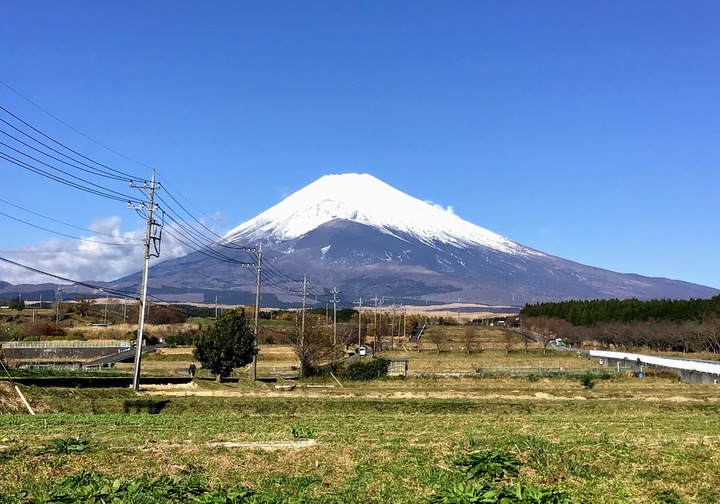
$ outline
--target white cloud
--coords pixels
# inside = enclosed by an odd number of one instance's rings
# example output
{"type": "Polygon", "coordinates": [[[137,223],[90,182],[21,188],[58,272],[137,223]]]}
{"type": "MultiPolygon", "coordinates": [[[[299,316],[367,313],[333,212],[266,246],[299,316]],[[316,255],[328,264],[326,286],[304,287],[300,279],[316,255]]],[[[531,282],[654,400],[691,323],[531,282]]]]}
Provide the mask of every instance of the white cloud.
{"type": "Polygon", "coordinates": [[[453,206],[449,205],[446,207],[441,204],[439,204],[429,200],[425,200],[425,204],[426,203],[432,206],[437,209],[441,210],[452,215],[455,215],[454,208],[453,206]]]}
{"type": "MultiPolygon", "coordinates": [[[[97,234],[83,236],[83,241],[74,241],[55,239],[49,240],[36,245],[30,245],[19,250],[0,252],[3,257],[21,264],[62,277],[78,281],[110,281],[141,270],[143,265],[144,239],[145,229],[121,230],[122,221],[120,217],[97,218],[90,226],[90,230],[97,234]]],[[[4,262],[0,262],[0,280],[15,284],[26,283],[60,282],[60,280],[4,262]]],[[[173,231],[170,225],[162,236],[160,259],[151,259],[151,266],[162,260],[186,255],[189,251],[187,247],[171,235],[180,235],[180,231],[173,231]]]]}
{"type": "Polygon", "coordinates": [[[213,221],[218,224],[220,225],[224,225],[225,223],[225,217],[223,213],[219,211],[216,211],[212,216],[213,221]]]}

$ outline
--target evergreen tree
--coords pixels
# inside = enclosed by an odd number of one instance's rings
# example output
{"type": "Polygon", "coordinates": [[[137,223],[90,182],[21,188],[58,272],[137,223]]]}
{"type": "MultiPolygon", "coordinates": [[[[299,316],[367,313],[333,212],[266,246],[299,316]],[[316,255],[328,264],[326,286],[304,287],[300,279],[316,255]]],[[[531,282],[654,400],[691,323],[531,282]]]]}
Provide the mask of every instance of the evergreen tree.
{"type": "Polygon", "coordinates": [[[217,381],[222,381],[222,378],[230,375],[234,368],[242,367],[250,363],[258,351],[253,330],[245,316],[244,310],[236,309],[224,313],[219,317],[214,325],[207,328],[196,340],[194,354],[195,358],[207,369],[216,376],[217,381]]]}

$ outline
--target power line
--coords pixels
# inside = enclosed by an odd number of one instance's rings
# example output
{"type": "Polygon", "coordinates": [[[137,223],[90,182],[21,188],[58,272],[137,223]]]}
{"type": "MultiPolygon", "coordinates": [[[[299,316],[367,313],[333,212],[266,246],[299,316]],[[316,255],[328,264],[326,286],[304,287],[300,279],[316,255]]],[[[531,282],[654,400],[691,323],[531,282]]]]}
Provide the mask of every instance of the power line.
{"type": "MultiPolygon", "coordinates": [[[[72,187],[88,193],[93,194],[117,201],[125,202],[129,201],[138,203],[139,201],[117,192],[94,184],[89,184],[101,188],[105,192],[95,189],[91,189],[74,182],[69,181],[48,172],[42,169],[20,160],[6,153],[0,152],[0,158],[5,160],[27,170],[70,187],[72,187]]],[[[54,168],[46,163],[40,162],[58,171],[65,173],[61,170],[54,168]]],[[[72,177],[84,182],[83,180],[74,176],[70,176],[72,177]]]]}
{"type": "Polygon", "coordinates": [[[17,262],[0,256],[0,261],[46,276],[52,278],[73,284],[108,293],[122,297],[136,299],[133,294],[126,291],[122,291],[99,286],[80,281],[74,280],[69,278],[54,274],[29,266],[17,262]]]}
{"type": "Polygon", "coordinates": [[[0,122],[2,122],[29,138],[55,153],[86,167],[86,169],[51,155],[25,142],[1,129],[0,132],[8,137],[25,146],[37,152],[69,166],[73,167],[90,174],[123,181],[128,179],[127,177],[108,174],[86,163],[77,160],[59,151],[40,141],[19,129],[0,117],[0,122]]]}
{"type": "MultiPolygon", "coordinates": [[[[42,218],[59,224],[79,230],[89,232],[95,235],[104,236],[115,238],[122,238],[122,237],[108,233],[99,232],[77,226],[52,218],[36,212],[0,198],[0,202],[4,203],[10,206],[14,207],[23,211],[42,218]]],[[[129,238],[123,238],[124,239],[134,240],[135,239],[129,238]]],[[[138,243],[142,240],[137,239],[138,243]]]]}
{"type": "Polygon", "coordinates": [[[69,238],[80,241],[100,244],[107,245],[111,245],[121,247],[135,247],[138,245],[124,244],[120,244],[116,243],[106,242],[83,238],[78,237],[56,231],[37,225],[31,223],[10,215],[0,211],[0,215],[5,217],[16,221],[29,226],[61,236],[69,238]]]}
{"type": "MultiPolygon", "coordinates": [[[[80,135],[103,148],[127,160],[144,167],[151,168],[150,166],[135,160],[121,153],[116,151],[83,133],[40,106],[16,90],[5,82],[0,79],[0,84],[1,84],[37,108],[63,125],[80,135]]],[[[122,173],[108,167],[106,167],[118,173],[122,173]]],[[[129,177],[132,178],[138,179],[141,177],[129,177]]],[[[53,140],[55,142],[62,146],[60,143],[53,140]]],[[[43,134],[48,139],[52,139],[43,134]]],[[[104,165],[97,163],[103,167],[104,165]]],[[[71,152],[73,150],[68,148],[71,152]]],[[[18,118],[22,123],[23,121],[18,118]]]]}

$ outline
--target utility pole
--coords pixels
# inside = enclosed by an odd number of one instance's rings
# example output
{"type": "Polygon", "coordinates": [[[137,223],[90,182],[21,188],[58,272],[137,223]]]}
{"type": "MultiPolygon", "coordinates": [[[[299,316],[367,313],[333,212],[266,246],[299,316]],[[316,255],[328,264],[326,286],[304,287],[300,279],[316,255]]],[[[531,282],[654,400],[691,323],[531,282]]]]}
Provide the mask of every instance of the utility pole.
{"type": "Polygon", "coordinates": [[[107,313],[109,297],[109,294],[106,294],[106,301],[104,309],[104,324],[107,324],[107,313]]]}
{"type": "MultiPolygon", "coordinates": [[[[260,244],[258,251],[258,262],[256,272],[256,294],[254,320],[254,332],[255,346],[257,349],[258,343],[259,321],[260,297],[261,276],[262,266],[262,244],[260,244]]],[[[253,382],[257,380],[257,354],[254,353],[252,363],[252,378],[253,382]]]]}
{"type": "Polygon", "coordinates": [[[63,289],[62,287],[58,287],[57,291],[56,302],[56,326],[59,325],[59,307],[60,303],[62,300],[62,295],[63,289]]]}
{"type": "Polygon", "coordinates": [[[377,295],[373,298],[374,304],[374,330],[375,334],[374,343],[374,351],[377,352],[378,348],[379,332],[377,324],[378,316],[378,297],[377,295]]]}
{"type": "Polygon", "coordinates": [[[396,306],[394,302],[391,307],[392,311],[392,319],[390,327],[391,327],[391,344],[390,346],[391,350],[394,350],[394,338],[395,326],[396,306]]]}
{"type": "Polygon", "coordinates": [[[142,186],[136,186],[131,180],[131,187],[138,188],[149,189],[149,193],[147,209],[147,221],[146,234],[144,246],[144,261],[141,285],[141,293],[137,336],[134,377],[133,382],[133,390],[138,391],[139,387],[143,334],[145,319],[145,310],[147,295],[147,288],[151,241],[155,239],[152,235],[152,227],[157,224],[153,219],[153,213],[155,209],[154,198],[154,194],[155,190],[160,188],[160,184],[155,184],[155,171],[153,168],[151,180],[149,186],[146,181],[142,186]]]}
{"type": "Polygon", "coordinates": [[[362,314],[361,307],[362,309],[362,299],[360,296],[359,299],[357,303],[355,304],[358,304],[358,352],[361,345],[361,332],[362,324],[361,320],[362,314]]]}
{"type": "Polygon", "coordinates": [[[305,274],[303,278],[302,299],[302,310],[301,331],[300,336],[298,353],[299,359],[299,365],[300,377],[304,376],[305,369],[303,367],[303,360],[302,358],[304,354],[305,324],[306,299],[307,293],[307,279],[305,274]]]}
{"type": "MultiPolygon", "coordinates": [[[[336,296],[339,292],[335,286],[331,292],[333,296],[332,302],[333,304],[333,328],[334,346],[337,347],[337,316],[336,318],[337,306],[338,301],[336,296]]],[[[335,355],[335,349],[332,354],[335,355]]]]}
{"type": "Polygon", "coordinates": [[[215,299],[215,320],[217,320],[218,316],[218,298],[216,294],[215,299]]]}
{"type": "Polygon", "coordinates": [[[305,327],[305,316],[306,308],[307,286],[307,280],[306,275],[304,275],[303,282],[302,287],[303,285],[302,292],[302,308],[301,317],[302,315],[301,324],[301,333],[304,337],[305,327]]]}

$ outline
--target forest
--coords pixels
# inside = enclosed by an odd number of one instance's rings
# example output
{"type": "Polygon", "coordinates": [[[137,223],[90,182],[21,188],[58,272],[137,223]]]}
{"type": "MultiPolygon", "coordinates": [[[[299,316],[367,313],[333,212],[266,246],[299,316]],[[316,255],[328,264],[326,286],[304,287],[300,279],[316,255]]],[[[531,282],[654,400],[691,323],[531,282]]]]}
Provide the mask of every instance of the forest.
{"type": "Polygon", "coordinates": [[[659,351],[671,351],[687,353],[703,352],[720,353],[720,295],[709,299],[672,300],[668,299],[642,301],[637,299],[577,300],[526,305],[520,312],[525,327],[549,338],[559,336],[565,343],[578,347],[595,346],[626,351],[631,351],[643,348],[659,351]]]}

